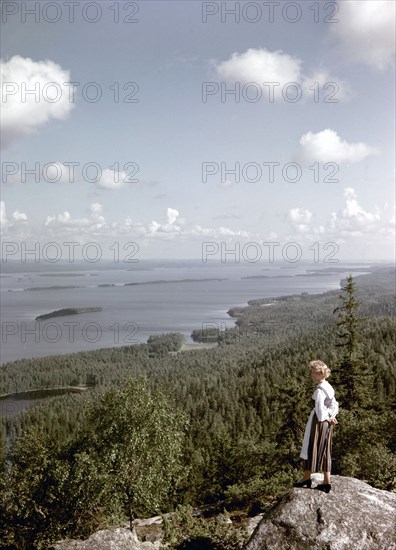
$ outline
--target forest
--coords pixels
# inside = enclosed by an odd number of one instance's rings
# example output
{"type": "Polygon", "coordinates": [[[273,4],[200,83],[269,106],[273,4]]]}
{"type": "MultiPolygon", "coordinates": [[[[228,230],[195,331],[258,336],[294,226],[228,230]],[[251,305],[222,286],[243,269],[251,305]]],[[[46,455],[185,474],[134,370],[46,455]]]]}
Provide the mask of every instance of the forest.
{"type": "MultiPolygon", "coordinates": [[[[175,509],[178,505],[206,507],[213,512],[227,510],[254,516],[287,491],[300,474],[299,454],[306,421],[311,409],[312,384],[307,366],[312,359],[321,358],[332,370],[331,379],[340,407],[333,448],[333,473],[361,478],[376,487],[395,491],[396,359],[395,269],[378,267],[370,274],[343,279],[341,290],[314,295],[305,294],[252,300],[247,307],[229,310],[238,319],[234,330],[193,331],[194,340],[219,343],[215,348],[181,351],[182,334],[153,335],[145,344],[16,361],[0,366],[0,394],[63,386],[89,385],[88,392],[52,397],[15,416],[2,419],[0,523],[1,548],[47,548],[50,543],[65,536],[86,537],[96,529],[175,509]],[[157,456],[162,452],[168,458],[166,470],[157,456]]],[[[237,542],[223,548],[240,548],[237,542]]]]}

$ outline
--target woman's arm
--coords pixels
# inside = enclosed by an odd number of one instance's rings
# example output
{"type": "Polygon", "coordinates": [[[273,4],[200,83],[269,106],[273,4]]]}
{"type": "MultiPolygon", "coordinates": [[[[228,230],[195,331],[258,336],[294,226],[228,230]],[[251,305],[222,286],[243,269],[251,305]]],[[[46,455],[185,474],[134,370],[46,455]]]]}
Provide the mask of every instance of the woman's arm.
{"type": "Polygon", "coordinates": [[[329,419],[330,417],[329,410],[325,405],[324,403],[325,399],[325,394],[322,390],[318,388],[316,391],[315,400],[315,412],[319,422],[322,422],[329,419]]]}
{"type": "Polygon", "coordinates": [[[326,407],[325,402],[326,394],[319,387],[316,391],[315,400],[315,411],[319,422],[324,422],[322,421],[328,420],[334,423],[338,423],[335,419],[339,409],[337,401],[333,398],[332,402],[331,407],[326,407]]]}
{"type": "Polygon", "coordinates": [[[339,411],[339,407],[338,403],[334,397],[332,400],[332,405],[330,409],[330,414],[331,418],[335,418],[339,411]]]}

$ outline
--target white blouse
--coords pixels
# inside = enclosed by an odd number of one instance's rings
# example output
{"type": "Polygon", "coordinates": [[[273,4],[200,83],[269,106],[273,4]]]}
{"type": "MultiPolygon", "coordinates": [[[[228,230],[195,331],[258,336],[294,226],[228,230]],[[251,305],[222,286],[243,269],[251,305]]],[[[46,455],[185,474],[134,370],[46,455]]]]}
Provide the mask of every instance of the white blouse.
{"type": "Polygon", "coordinates": [[[339,405],[335,398],[335,393],[333,388],[328,382],[324,380],[317,387],[312,396],[315,401],[315,406],[311,412],[305,430],[302,448],[300,456],[303,460],[308,460],[308,450],[312,421],[315,412],[319,422],[323,422],[335,418],[339,411],[339,405]]]}
{"type": "Polygon", "coordinates": [[[314,410],[317,416],[319,422],[320,422],[334,418],[338,414],[339,408],[338,403],[335,398],[335,393],[333,387],[326,381],[322,381],[317,387],[312,397],[315,401],[315,405],[314,410]]]}

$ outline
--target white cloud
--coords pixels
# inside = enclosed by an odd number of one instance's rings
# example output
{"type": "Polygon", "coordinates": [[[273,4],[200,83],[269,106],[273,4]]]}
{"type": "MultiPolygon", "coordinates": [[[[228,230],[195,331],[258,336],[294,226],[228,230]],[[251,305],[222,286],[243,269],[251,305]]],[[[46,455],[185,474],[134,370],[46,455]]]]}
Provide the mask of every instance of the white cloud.
{"type": "MultiPolygon", "coordinates": [[[[322,88],[325,83],[333,82],[338,89],[329,88],[325,94],[330,94],[335,91],[334,99],[343,99],[349,96],[350,90],[346,83],[337,78],[333,77],[325,70],[314,71],[312,75],[305,75],[302,71],[302,63],[301,59],[278,50],[272,52],[265,49],[250,49],[243,53],[234,52],[228,60],[213,63],[218,76],[227,82],[244,84],[253,83],[262,87],[264,95],[272,100],[282,98],[282,90],[287,84],[296,83],[301,87],[302,99],[309,97],[314,97],[314,90],[309,89],[316,81],[322,88]],[[269,83],[276,83],[271,87],[269,83]]],[[[292,91],[288,92],[292,98],[297,92],[292,91]]]]}
{"type": "Polygon", "coordinates": [[[326,129],[316,133],[310,131],[302,136],[299,142],[301,146],[300,157],[303,161],[308,162],[314,161],[323,162],[337,162],[335,163],[349,162],[353,163],[358,162],[370,155],[379,154],[379,149],[369,146],[362,142],[352,143],[342,140],[334,130],[326,129]]]}
{"type": "Polygon", "coordinates": [[[153,221],[149,224],[148,229],[149,234],[153,234],[157,232],[157,230],[161,228],[161,224],[155,221],[153,221]]]}
{"type": "Polygon", "coordinates": [[[62,163],[58,162],[54,162],[49,165],[46,169],[43,175],[46,182],[63,183],[71,183],[75,181],[75,175],[73,171],[70,166],[66,166],[62,163]]]}
{"type": "Polygon", "coordinates": [[[64,211],[64,212],[57,215],[48,215],[44,224],[46,226],[47,226],[55,222],[61,225],[64,225],[70,223],[76,225],[81,225],[82,220],[72,220],[70,213],[68,211],[64,211]]]}
{"type": "Polygon", "coordinates": [[[380,214],[367,211],[358,203],[356,194],[353,188],[345,188],[344,195],[346,199],[346,204],[344,208],[337,212],[331,212],[330,219],[329,230],[342,237],[348,236],[361,236],[365,234],[375,234],[381,230],[382,223],[380,214]]]}
{"type": "Polygon", "coordinates": [[[312,72],[312,74],[304,76],[301,84],[304,96],[312,99],[317,102],[337,103],[341,100],[349,100],[352,96],[352,90],[349,84],[345,81],[337,77],[332,76],[328,71],[323,69],[312,72]]]}
{"type": "MultiPolygon", "coordinates": [[[[323,240],[344,243],[357,238],[363,238],[372,243],[377,242],[379,237],[382,241],[394,237],[394,228],[392,223],[392,219],[386,220],[384,213],[377,208],[373,211],[369,211],[359,204],[357,194],[353,188],[349,187],[344,189],[345,205],[341,210],[330,212],[327,222],[323,225],[315,226],[312,214],[307,210],[296,208],[291,209],[287,216],[295,232],[305,237],[308,241],[313,241],[319,238],[323,240]]],[[[294,234],[288,237],[293,238],[294,234]]]]}
{"type": "Polygon", "coordinates": [[[26,222],[27,220],[27,216],[25,213],[21,212],[18,210],[17,210],[13,212],[12,216],[14,220],[18,221],[22,221],[26,222]]]}
{"type": "Polygon", "coordinates": [[[10,224],[7,215],[5,202],[4,201],[0,201],[0,225],[1,229],[4,233],[8,228],[10,224]]]}
{"type": "Polygon", "coordinates": [[[313,215],[309,210],[304,209],[296,207],[289,210],[287,217],[294,227],[296,231],[300,234],[308,233],[310,229],[308,225],[312,219],[313,215]]]}
{"type": "Polygon", "coordinates": [[[127,173],[123,171],[116,171],[109,169],[104,169],[100,179],[97,183],[98,186],[107,189],[118,189],[127,186],[129,182],[127,173]]]}
{"type": "Polygon", "coordinates": [[[216,68],[220,77],[227,81],[239,81],[244,83],[253,82],[259,83],[268,82],[279,82],[282,87],[287,83],[301,80],[301,60],[297,58],[284,53],[280,50],[272,52],[265,49],[248,49],[245,53],[239,54],[235,51],[229,60],[216,64],[216,68]]]}
{"type": "Polygon", "coordinates": [[[294,208],[289,211],[288,216],[291,221],[295,223],[307,223],[311,221],[313,215],[309,210],[305,210],[300,208],[294,208]]]}
{"type": "Polygon", "coordinates": [[[2,147],[7,148],[14,140],[32,133],[53,119],[62,120],[66,119],[74,105],[69,98],[69,88],[63,84],[70,81],[70,72],[63,69],[57,64],[49,60],[35,62],[31,59],[15,55],[8,61],[0,60],[2,85],[1,94],[2,114],[1,127],[2,147]],[[30,90],[37,90],[37,96],[25,92],[30,90]]]}
{"type": "Polygon", "coordinates": [[[174,224],[174,223],[179,216],[179,212],[177,210],[170,208],[167,209],[167,214],[168,224],[174,224]]]}
{"type": "Polygon", "coordinates": [[[337,14],[338,23],[332,25],[332,32],[340,39],[343,50],[351,60],[369,65],[383,71],[388,67],[394,65],[395,45],[395,0],[337,0],[339,10],[337,14]]]}
{"type": "MultiPolygon", "coordinates": [[[[165,214],[166,218],[165,223],[160,223],[154,220],[146,224],[133,220],[129,217],[120,221],[110,221],[105,218],[103,205],[97,202],[93,202],[88,206],[86,217],[79,218],[72,215],[69,211],[48,215],[42,224],[27,226],[26,222],[27,218],[26,214],[15,210],[14,219],[18,218],[20,231],[25,227],[24,239],[27,235],[26,228],[28,229],[28,238],[37,241],[52,241],[59,242],[71,240],[82,243],[94,241],[103,242],[109,239],[120,238],[125,238],[129,241],[134,238],[147,242],[153,239],[192,241],[203,238],[226,239],[234,237],[243,238],[253,237],[248,232],[229,228],[224,226],[206,228],[187,222],[176,209],[168,207],[165,214]]],[[[1,204],[1,216],[3,232],[7,232],[12,225],[8,220],[4,203],[1,204]]],[[[15,227],[14,235],[16,240],[18,239],[17,228],[15,227]]]]}
{"type": "Polygon", "coordinates": [[[19,232],[22,228],[21,238],[26,235],[27,219],[28,221],[27,215],[23,212],[16,210],[11,214],[12,222],[9,218],[7,212],[6,205],[4,201],[0,201],[0,225],[1,233],[5,235],[11,232],[19,232]]]}
{"type": "Polygon", "coordinates": [[[136,166],[137,171],[131,169],[131,173],[109,169],[104,169],[99,180],[96,183],[97,186],[104,189],[114,190],[132,186],[136,188],[153,187],[157,185],[158,181],[145,181],[139,180],[137,176],[138,170],[138,166],[136,166]]]}
{"type": "Polygon", "coordinates": [[[218,228],[204,228],[199,225],[195,225],[191,231],[191,236],[198,238],[208,238],[217,239],[223,237],[235,237],[248,238],[252,236],[248,232],[239,230],[234,230],[221,226],[218,228]]]}
{"type": "Polygon", "coordinates": [[[87,215],[81,218],[75,217],[68,211],[50,215],[42,222],[27,222],[28,216],[19,210],[15,210],[11,216],[7,216],[4,202],[1,203],[1,221],[2,233],[12,237],[15,242],[25,241],[29,243],[54,241],[60,244],[66,242],[77,242],[81,244],[96,242],[103,247],[103,257],[111,255],[110,246],[116,241],[120,243],[133,241],[144,247],[154,246],[155,241],[174,243],[178,246],[185,242],[192,244],[206,240],[226,242],[233,246],[238,242],[265,242],[272,241],[287,242],[294,241],[309,245],[316,241],[340,243],[354,251],[357,245],[367,248],[371,246],[376,251],[380,242],[382,246],[392,246],[394,242],[394,212],[388,213],[386,207],[367,209],[359,203],[357,195],[353,188],[349,187],[344,190],[345,203],[339,210],[328,213],[327,220],[325,214],[321,215],[320,224],[316,224],[312,208],[296,207],[290,209],[286,217],[291,227],[287,232],[251,232],[222,225],[209,227],[185,221],[182,223],[179,211],[169,207],[164,213],[164,224],[154,220],[148,223],[133,220],[130,216],[123,220],[112,221],[105,218],[103,205],[97,202],[91,203],[87,209],[87,215]]]}
{"type": "Polygon", "coordinates": [[[95,216],[98,216],[102,214],[103,210],[103,205],[102,205],[99,203],[91,203],[90,207],[89,208],[90,212],[95,216]]]}

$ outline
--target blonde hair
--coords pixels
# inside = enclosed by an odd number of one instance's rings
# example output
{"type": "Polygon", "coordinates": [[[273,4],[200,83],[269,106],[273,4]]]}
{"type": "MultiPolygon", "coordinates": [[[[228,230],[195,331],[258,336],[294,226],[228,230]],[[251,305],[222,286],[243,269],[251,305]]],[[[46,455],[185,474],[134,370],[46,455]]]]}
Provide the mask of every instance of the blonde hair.
{"type": "Polygon", "coordinates": [[[329,377],[331,373],[331,371],[328,367],[323,361],[319,360],[314,360],[309,363],[309,364],[311,371],[315,372],[315,373],[323,375],[324,380],[325,379],[329,377]]]}

